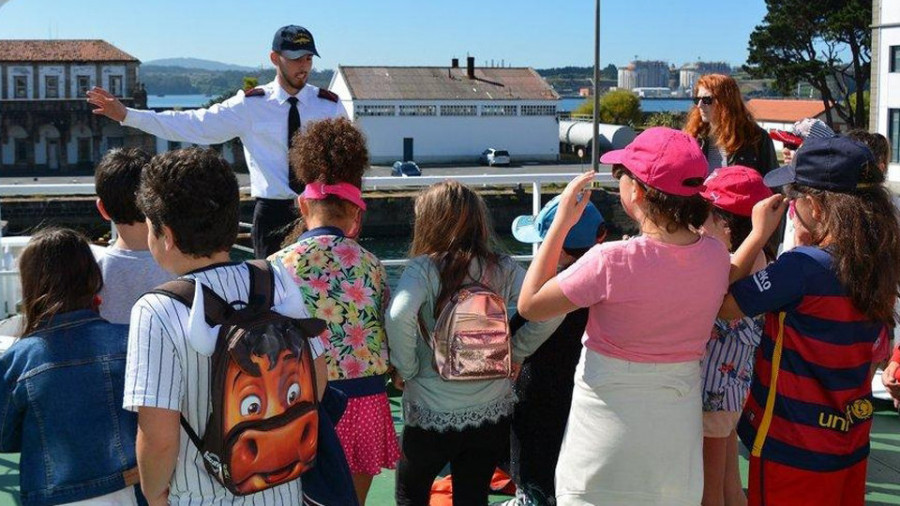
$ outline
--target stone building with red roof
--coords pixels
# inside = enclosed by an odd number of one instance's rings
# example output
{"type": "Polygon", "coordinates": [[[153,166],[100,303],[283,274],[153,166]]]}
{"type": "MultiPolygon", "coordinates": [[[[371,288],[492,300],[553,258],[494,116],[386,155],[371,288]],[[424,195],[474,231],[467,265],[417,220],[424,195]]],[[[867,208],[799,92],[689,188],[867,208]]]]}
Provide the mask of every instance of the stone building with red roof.
{"type": "Polygon", "coordinates": [[[115,122],[92,114],[84,93],[93,86],[102,86],[118,96],[128,107],[146,107],[146,93],[138,84],[139,60],[103,40],[0,40],[0,176],[90,174],[95,164],[109,148],[137,145],[153,147],[153,137],[122,127],[115,122]]]}

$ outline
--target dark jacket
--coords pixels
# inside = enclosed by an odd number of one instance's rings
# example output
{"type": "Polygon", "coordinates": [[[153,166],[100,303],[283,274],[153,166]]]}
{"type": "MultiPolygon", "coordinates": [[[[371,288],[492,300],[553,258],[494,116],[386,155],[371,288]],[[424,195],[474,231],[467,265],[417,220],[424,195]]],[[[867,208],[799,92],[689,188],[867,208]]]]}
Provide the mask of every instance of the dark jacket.
{"type": "MultiPolygon", "coordinates": [[[[762,175],[764,175],[773,169],[778,167],[777,157],[773,142],[765,130],[757,126],[760,134],[759,141],[753,145],[746,145],[734,153],[729,153],[726,160],[727,166],[739,165],[749,167],[755,169],[762,175]]],[[[698,141],[705,157],[708,159],[708,152],[710,144],[708,137],[701,137],[698,141]]]]}
{"type": "Polygon", "coordinates": [[[137,416],[122,409],[128,326],[109,323],[92,310],[80,310],[54,316],[49,323],[27,337],[17,340],[0,359],[0,452],[20,452],[20,491],[22,503],[27,506],[40,506],[78,501],[111,493],[126,487],[125,473],[136,466],[135,440],[137,427],[137,416]]]}

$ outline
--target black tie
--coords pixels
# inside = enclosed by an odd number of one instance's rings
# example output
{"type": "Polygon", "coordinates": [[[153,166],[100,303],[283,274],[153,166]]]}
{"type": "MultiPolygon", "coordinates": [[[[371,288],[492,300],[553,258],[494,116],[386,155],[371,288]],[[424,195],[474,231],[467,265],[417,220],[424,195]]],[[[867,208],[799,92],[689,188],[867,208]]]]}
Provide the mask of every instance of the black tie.
{"type": "MultiPolygon", "coordinates": [[[[297,106],[298,99],[292,96],[287,99],[290,103],[290,107],[288,117],[288,150],[290,151],[293,141],[294,135],[300,127],[301,122],[299,112],[297,106]]],[[[294,171],[288,161],[288,177],[289,187],[298,194],[302,193],[305,185],[298,179],[294,171]]]]}

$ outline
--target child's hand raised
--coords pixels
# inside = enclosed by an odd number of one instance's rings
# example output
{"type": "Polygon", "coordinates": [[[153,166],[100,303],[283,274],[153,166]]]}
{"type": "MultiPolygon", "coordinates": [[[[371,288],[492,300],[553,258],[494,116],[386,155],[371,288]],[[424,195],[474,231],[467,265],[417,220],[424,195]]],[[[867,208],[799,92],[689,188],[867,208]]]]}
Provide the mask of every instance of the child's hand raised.
{"type": "Polygon", "coordinates": [[[758,235],[764,241],[769,238],[778,226],[785,213],[787,206],[787,201],[783,195],[779,194],[775,194],[755,204],[752,211],[752,223],[753,233],[758,235]]]}
{"type": "Polygon", "coordinates": [[[588,188],[595,178],[596,173],[592,171],[588,171],[578,176],[568,184],[561,195],[560,200],[553,223],[554,226],[558,221],[565,231],[568,232],[580,218],[585,208],[590,200],[590,191],[588,188]]]}

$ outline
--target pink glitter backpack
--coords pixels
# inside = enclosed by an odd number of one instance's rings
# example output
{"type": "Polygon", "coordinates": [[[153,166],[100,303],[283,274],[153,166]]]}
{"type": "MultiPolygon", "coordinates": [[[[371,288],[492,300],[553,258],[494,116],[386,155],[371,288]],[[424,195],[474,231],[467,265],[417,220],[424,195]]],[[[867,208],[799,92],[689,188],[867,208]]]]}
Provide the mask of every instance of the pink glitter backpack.
{"type": "Polygon", "coordinates": [[[449,381],[489,380],[505,378],[511,375],[511,357],[510,334],[505,300],[490,288],[480,283],[471,283],[461,286],[450,298],[438,315],[434,329],[429,333],[419,317],[420,332],[433,352],[433,365],[442,379],[449,381]]]}

